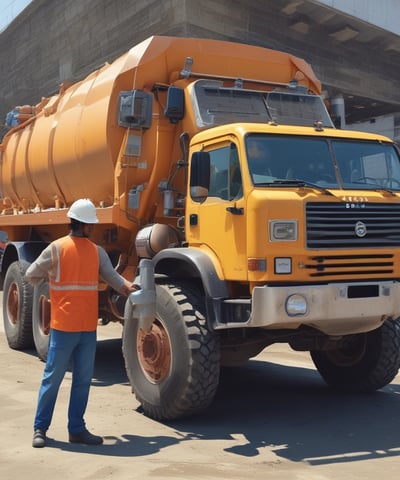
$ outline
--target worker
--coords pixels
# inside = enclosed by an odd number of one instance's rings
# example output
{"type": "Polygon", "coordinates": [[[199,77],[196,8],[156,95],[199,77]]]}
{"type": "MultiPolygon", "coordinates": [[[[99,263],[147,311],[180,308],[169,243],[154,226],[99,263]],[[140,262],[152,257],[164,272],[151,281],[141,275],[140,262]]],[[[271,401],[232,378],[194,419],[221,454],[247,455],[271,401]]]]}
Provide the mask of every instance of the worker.
{"type": "Polygon", "coordinates": [[[266,146],[264,141],[256,137],[249,137],[246,142],[249,167],[251,174],[271,176],[271,156],[269,151],[266,146]]]}
{"type": "Polygon", "coordinates": [[[42,381],[39,391],[37,408],[34,423],[33,447],[45,447],[47,438],[46,434],[51,422],[60,385],[71,362],[72,370],[72,381],[68,412],[68,420],[69,442],[95,445],[103,443],[103,438],[88,432],[84,419],[94,367],[96,344],[96,332],[98,321],[98,281],[99,275],[114,289],[120,293],[127,296],[138,288],[125,279],[115,271],[107,254],[104,249],[94,244],[89,238],[93,228],[93,224],[98,223],[95,206],[89,199],[79,199],[73,203],[67,213],[70,220],[70,234],[51,243],[29,267],[26,273],[26,279],[34,285],[44,280],[49,279],[51,310],[49,347],[42,381]]]}

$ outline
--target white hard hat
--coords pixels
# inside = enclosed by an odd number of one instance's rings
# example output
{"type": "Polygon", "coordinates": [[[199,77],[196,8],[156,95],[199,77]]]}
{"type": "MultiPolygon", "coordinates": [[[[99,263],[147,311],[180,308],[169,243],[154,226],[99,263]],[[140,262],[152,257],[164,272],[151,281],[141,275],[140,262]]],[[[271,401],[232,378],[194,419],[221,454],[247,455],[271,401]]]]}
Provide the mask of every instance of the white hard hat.
{"type": "Polygon", "coordinates": [[[88,224],[93,224],[98,223],[98,219],[96,215],[96,209],[93,203],[88,199],[79,199],[73,203],[68,211],[67,216],[72,219],[74,219],[80,222],[88,224]]]}

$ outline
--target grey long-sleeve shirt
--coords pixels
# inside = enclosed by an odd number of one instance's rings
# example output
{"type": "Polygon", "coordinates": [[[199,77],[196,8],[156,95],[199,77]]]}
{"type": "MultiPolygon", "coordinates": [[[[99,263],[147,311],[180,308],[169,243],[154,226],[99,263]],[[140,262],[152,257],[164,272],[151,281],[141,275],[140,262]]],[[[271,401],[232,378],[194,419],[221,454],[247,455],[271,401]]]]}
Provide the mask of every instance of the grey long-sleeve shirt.
{"type": "MultiPolygon", "coordinates": [[[[52,276],[52,254],[51,245],[48,245],[39,256],[29,267],[26,272],[25,277],[27,281],[34,285],[38,284],[42,280],[52,276]]],[[[99,256],[99,273],[102,279],[107,283],[115,290],[120,293],[126,294],[125,279],[115,271],[105,250],[101,247],[97,245],[99,256]]]]}

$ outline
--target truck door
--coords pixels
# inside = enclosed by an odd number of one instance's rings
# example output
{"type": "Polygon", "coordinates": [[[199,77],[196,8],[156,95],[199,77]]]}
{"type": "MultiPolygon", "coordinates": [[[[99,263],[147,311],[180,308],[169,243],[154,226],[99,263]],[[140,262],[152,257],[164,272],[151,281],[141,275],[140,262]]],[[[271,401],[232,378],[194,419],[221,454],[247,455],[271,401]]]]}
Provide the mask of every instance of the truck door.
{"type": "Polygon", "coordinates": [[[208,193],[205,198],[197,202],[190,198],[187,213],[190,218],[187,237],[190,244],[209,248],[217,257],[223,270],[224,278],[228,280],[247,280],[246,241],[246,228],[242,176],[237,147],[235,143],[228,141],[205,149],[210,155],[210,183],[208,193]]]}

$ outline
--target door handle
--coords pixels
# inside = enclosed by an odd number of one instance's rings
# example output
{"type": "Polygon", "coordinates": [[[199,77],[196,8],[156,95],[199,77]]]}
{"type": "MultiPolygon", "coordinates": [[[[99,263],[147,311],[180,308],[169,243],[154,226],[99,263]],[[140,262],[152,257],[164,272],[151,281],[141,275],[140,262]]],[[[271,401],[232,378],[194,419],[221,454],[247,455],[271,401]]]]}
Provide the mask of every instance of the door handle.
{"type": "Polygon", "coordinates": [[[227,207],[226,210],[234,215],[242,215],[244,214],[244,210],[243,208],[231,207],[227,207]]]}

